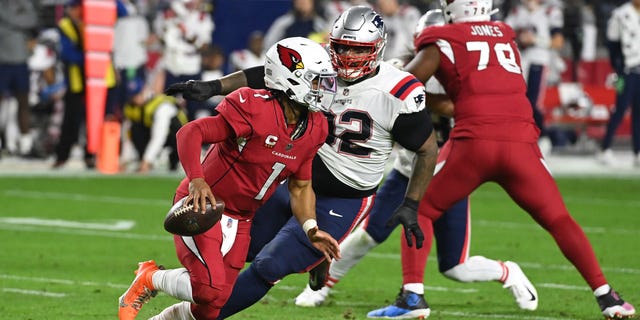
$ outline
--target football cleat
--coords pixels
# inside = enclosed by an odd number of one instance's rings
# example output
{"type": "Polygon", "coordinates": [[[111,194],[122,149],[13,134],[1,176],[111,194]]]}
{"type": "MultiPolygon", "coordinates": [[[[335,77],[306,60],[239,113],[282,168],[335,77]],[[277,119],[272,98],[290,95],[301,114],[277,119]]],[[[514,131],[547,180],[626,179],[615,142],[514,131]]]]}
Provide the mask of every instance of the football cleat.
{"type": "Polygon", "coordinates": [[[326,283],[329,276],[329,271],[330,263],[331,262],[325,259],[309,271],[309,276],[308,285],[310,289],[315,291],[320,289],[324,287],[326,283]]]}
{"type": "Polygon", "coordinates": [[[152,260],[138,263],[139,267],[135,272],[136,276],[128,289],[119,299],[119,308],[118,315],[120,320],[134,320],[144,303],[148,302],[153,297],[157,295],[157,292],[152,283],[152,275],[161,268],[152,260]]]}
{"type": "Polygon", "coordinates": [[[607,319],[626,319],[631,318],[635,315],[635,311],[634,307],[630,304],[626,302],[611,288],[608,293],[598,297],[596,299],[600,307],[603,316],[607,319]]]}
{"type": "Polygon", "coordinates": [[[320,290],[313,290],[308,284],[303,291],[295,298],[295,305],[302,307],[315,307],[321,305],[325,301],[329,294],[330,288],[326,286],[322,287],[320,290]]]}
{"type": "Polygon", "coordinates": [[[367,314],[367,318],[403,319],[426,319],[430,314],[430,308],[423,295],[406,290],[401,290],[396,300],[392,305],[372,311],[367,314]]]}
{"type": "Polygon", "coordinates": [[[537,310],[538,302],[539,301],[537,292],[535,288],[520,268],[515,262],[507,261],[503,263],[503,265],[507,274],[503,287],[509,289],[513,295],[519,307],[525,310],[537,310]]]}

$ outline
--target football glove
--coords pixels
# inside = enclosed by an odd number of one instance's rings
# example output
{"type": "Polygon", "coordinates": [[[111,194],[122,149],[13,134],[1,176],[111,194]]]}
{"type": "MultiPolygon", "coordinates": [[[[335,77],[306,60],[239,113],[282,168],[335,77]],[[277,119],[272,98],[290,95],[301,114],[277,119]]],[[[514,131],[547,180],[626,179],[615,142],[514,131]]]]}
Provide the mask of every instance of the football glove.
{"type": "Polygon", "coordinates": [[[177,83],[171,85],[165,90],[165,94],[170,95],[174,95],[181,94],[186,100],[204,101],[208,99],[213,96],[221,94],[221,83],[219,80],[205,81],[194,80],[190,80],[185,82],[177,83]]]}
{"type": "Polygon", "coordinates": [[[413,246],[413,241],[412,237],[415,236],[416,240],[416,248],[420,249],[422,247],[424,239],[424,235],[418,224],[417,217],[418,201],[406,198],[402,204],[393,214],[387,223],[387,227],[393,227],[399,223],[403,225],[406,240],[409,247],[413,246]]]}

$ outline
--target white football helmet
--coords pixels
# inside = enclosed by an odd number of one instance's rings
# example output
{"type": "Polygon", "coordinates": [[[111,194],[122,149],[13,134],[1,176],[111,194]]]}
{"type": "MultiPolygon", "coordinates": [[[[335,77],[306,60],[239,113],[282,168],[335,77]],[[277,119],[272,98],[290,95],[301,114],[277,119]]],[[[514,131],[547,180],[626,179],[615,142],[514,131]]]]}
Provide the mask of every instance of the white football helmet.
{"type": "Polygon", "coordinates": [[[417,36],[424,29],[431,26],[437,26],[445,24],[445,19],[442,10],[438,9],[433,9],[428,11],[420,17],[418,21],[414,32],[414,36],[417,36]]]}
{"type": "Polygon", "coordinates": [[[490,15],[497,11],[492,11],[492,0],[440,0],[446,23],[468,22],[485,21],[490,21],[490,15]]]}
{"type": "Polygon", "coordinates": [[[338,77],[346,81],[354,81],[375,71],[383,57],[386,40],[386,35],[385,26],[382,17],[372,9],[366,6],[354,6],[343,12],[335,21],[329,36],[330,42],[330,52],[333,64],[338,73],[338,77]]]}
{"type": "Polygon", "coordinates": [[[328,110],[335,95],[337,86],[336,81],[336,73],[332,66],[330,57],[326,50],[319,44],[309,39],[300,37],[282,39],[267,50],[265,60],[265,83],[268,88],[282,91],[291,99],[307,107],[312,111],[319,111],[328,110]]]}

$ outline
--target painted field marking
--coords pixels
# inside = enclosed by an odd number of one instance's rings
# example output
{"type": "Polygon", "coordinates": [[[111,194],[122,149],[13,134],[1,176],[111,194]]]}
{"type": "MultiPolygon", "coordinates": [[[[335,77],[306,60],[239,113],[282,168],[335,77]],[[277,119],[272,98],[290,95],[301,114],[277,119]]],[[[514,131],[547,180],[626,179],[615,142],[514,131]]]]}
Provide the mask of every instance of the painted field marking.
{"type": "Polygon", "coordinates": [[[66,200],[70,201],[93,202],[141,205],[148,205],[163,206],[169,208],[171,203],[169,199],[162,200],[156,199],[134,198],[107,196],[99,196],[74,193],[50,192],[35,191],[15,189],[4,190],[4,195],[15,197],[24,198],[47,199],[66,200]]]}
{"type": "Polygon", "coordinates": [[[47,219],[31,217],[0,217],[0,223],[4,224],[37,226],[48,227],[58,227],[65,228],[86,229],[114,231],[131,230],[135,225],[135,221],[129,220],[116,220],[112,222],[106,222],[102,223],[96,222],[83,222],[59,219],[47,219]]]}
{"type": "Polygon", "coordinates": [[[28,290],[16,288],[2,288],[3,293],[4,292],[17,293],[19,294],[34,295],[47,297],[60,298],[67,296],[67,294],[65,293],[59,293],[44,291],[28,290]]]}
{"type": "MultiPolygon", "coordinates": [[[[173,241],[172,236],[168,233],[163,235],[155,234],[141,234],[93,230],[70,229],[44,228],[40,226],[10,225],[0,225],[0,230],[31,232],[56,233],[66,235],[73,235],[95,237],[113,238],[142,240],[161,241],[173,241]]],[[[160,223],[159,221],[159,228],[161,228],[160,223]]]]}

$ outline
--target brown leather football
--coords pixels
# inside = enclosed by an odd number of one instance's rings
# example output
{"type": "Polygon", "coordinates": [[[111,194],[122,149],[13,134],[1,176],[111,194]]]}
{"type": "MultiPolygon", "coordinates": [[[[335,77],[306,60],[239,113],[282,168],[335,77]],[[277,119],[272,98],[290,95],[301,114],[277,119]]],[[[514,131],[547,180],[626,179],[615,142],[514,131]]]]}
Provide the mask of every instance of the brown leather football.
{"type": "Polygon", "coordinates": [[[174,204],[167,214],[164,221],[164,226],[165,230],[173,234],[184,236],[192,236],[206,232],[220,220],[224,211],[225,205],[223,201],[217,200],[215,206],[213,206],[209,203],[206,204],[206,213],[197,212],[193,212],[193,203],[185,204],[186,196],[174,204]]]}

